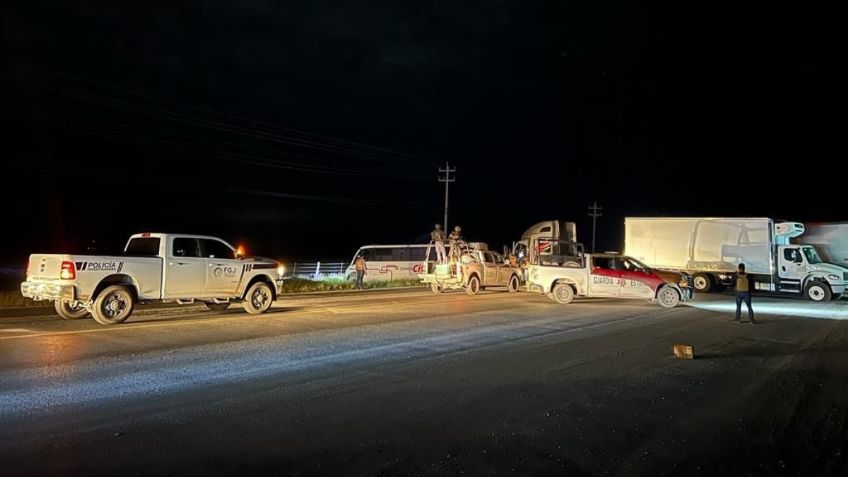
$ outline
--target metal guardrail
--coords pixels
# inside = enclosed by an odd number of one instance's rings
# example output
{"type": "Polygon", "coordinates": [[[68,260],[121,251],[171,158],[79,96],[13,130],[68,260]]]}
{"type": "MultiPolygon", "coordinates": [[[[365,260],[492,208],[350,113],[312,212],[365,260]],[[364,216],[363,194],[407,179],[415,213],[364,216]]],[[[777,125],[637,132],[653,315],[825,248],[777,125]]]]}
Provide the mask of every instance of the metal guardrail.
{"type": "Polygon", "coordinates": [[[318,280],[328,278],[344,278],[349,262],[296,262],[291,265],[291,269],[287,270],[286,277],[292,277],[303,278],[313,280],[318,280]]]}

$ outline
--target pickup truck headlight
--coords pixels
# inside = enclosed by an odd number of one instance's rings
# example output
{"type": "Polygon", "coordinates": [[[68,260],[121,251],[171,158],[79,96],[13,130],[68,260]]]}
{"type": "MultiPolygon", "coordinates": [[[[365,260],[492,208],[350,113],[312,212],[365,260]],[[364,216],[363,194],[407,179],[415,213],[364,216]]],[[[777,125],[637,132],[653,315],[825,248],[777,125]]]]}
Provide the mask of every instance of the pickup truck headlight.
{"type": "Polygon", "coordinates": [[[841,278],[837,275],[833,274],[829,274],[828,277],[829,280],[834,281],[839,281],[840,279],[841,278]]]}
{"type": "Polygon", "coordinates": [[[277,268],[277,275],[281,277],[285,275],[285,267],[283,264],[279,264],[277,268]]]}

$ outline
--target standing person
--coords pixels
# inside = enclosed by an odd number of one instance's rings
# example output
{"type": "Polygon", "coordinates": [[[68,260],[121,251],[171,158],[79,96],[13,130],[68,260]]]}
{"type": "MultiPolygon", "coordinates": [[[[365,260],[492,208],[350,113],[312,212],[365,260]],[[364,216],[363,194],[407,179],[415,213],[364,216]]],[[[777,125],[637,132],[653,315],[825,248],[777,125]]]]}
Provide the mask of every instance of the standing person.
{"type": "Polygon", "coordinates": [[[356,288],[361,290],[363,287],[363,282],[367,267],[366,262],[363,255],[359,254],[355,260],[354,264],[356,272],[356,288]]]}
{"type": "Polygon", "coordinates": [[[746,268],[744,263],[739,263],[736,280],[736,307],[735,320],[737,323],[741,323],[741,306],[743,301],[747,304],[749,321],[753,324],[756,324],[754,317],[751,300],[753,287],[753,280],[751,276],[746,273],[746,268]]]}
{"type": "Polygon", "coordinates": [[[449,241],[451,248],[450,256],[455,260],[458,260],[461,255],[460,247],[464,244],[461,232],[461,227],[457,225],[454,229],[449,236],[449,241]]]}
{"type": "Polygon", "coordinates": [[[438,263],[446,263],[446,256],[444,243],[445,239],[445,235],[443,229],[442,231],[441,225],[437,223],[434,229],[431,233],[431,239],[435,245],[438,263]]]}

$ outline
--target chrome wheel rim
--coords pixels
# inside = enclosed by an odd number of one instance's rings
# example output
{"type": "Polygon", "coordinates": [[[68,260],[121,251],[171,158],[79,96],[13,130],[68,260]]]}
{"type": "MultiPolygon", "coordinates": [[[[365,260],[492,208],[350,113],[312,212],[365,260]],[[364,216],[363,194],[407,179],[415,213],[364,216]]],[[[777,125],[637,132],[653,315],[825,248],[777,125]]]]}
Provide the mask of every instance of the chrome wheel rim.
{"type": "Polygon", "coordinates": [[[262,308],[268,301],[270,297],[268,296],[268,292],[263,288],[259,288],[253,292],[251,301],[254,307],[258,308],[262,308]]]}
{"type": "Polygon", "coordinates": [[[816,301],[820,301],[824,299],[825,294],[823,288],[819,285],[814,285],[809,288],[808,294],[812,300],[816,301]]]}
{"type": "Polygon", "coordinates": [[[121,315],[127,308],[127,300],[125,296],[116,293],[109,296],[104,300],[102,308],[105,315],[111,318],[114,318],[121,315]]]}

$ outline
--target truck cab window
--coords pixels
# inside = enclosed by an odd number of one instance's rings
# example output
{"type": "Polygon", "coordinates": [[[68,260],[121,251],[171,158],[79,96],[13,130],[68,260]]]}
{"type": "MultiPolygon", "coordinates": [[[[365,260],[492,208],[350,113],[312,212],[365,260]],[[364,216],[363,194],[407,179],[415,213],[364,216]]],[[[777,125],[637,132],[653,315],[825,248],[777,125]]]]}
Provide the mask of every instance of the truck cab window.
{"type": "Polygon", "coordinates": [[[156,237],[148,237],[146,238],[143,237],[139,238],[134,238],[130,240],[123,255],[132,256],[156,256],[159,254],[160,242],[160,238],[156,237]]]}
{"type": "Polygon", "coordinates": [[[201,256],[197,239],[187,238],[175,238],[173,241],[173,256],[178,257],[199,257],[201,256]]]}
{"type": "Polygon", "coordinates": [[[801,263],[802,259],[797,248],[789,248],[784,250],[784,256],[785,260],[790,261],[796,263],[801,263]]]}
{"type": "Polygon", "coordinates": [[[216,240],[202,239],[201,243],[203,251],[203,257],[212,258],[235,259],[235,252],[222,242],[216,240]]]}
{"type": "Polygon", "coordinates": [[[808,263],[813,265],[822,263],[821,259],[814,248],[810,247],[803,247],[803,251],[808,263]]]}

